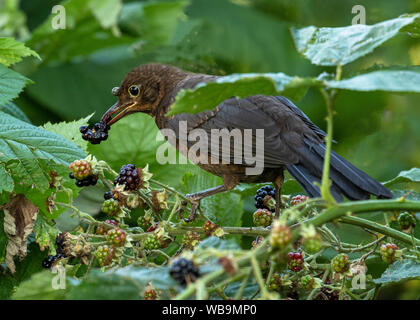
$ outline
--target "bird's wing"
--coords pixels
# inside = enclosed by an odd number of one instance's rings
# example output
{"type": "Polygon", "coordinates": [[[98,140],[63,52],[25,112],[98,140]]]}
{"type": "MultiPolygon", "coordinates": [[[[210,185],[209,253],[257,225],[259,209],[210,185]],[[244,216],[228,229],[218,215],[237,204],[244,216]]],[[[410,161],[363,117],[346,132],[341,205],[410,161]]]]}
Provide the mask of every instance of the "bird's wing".
{"type": "MultiPolygon", "coordinates": [[[[232,129],[239,129],[240,133],[244,138],[246,130],[251,133],[252,139],[247,139],[243,144],[243,148],[249,147],[254,155],[258,145],[258,135],[256,129],[263,129],[264,153],[264,166],[276,168],[288,164],[298,163],[299,157],[289,145],[298,146],[302,145],[304,137],[319,141],[317,134],[307,123],[311,124],[316,128],[300,110],[292,104],[299,111],[285,104],[279,97],[259,95],[241,99],[231,98],[226,100],[213,110],[194,114],[181,114],[176,116],[169,121],[169,127],[177,132],[180,120],[187,121],[188,129],[200,129],[208,136],[208,145],[216,148],[210,148],[212,158],[230,159],[231,163],[244,163],[243,152],[235,154],[233,147],[233,140],[230,148],[223,148],[218,139],[211,137],[215,130],[227,129],[227,132],[220,132],[221,136],[227,138],[233,133],[232,129]]],[[[188,146],[191,147],[196,141],[188,141],[188,146]]]]}

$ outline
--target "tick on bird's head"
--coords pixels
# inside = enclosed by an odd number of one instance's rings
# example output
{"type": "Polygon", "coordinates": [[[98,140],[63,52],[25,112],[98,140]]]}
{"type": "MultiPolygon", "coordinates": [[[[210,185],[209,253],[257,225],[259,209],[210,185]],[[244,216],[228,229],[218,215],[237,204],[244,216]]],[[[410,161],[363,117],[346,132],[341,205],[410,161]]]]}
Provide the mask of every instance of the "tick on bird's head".
{"type": "Polygon", "coordinates": [[[141,112],[153,115],[155,110],[158,106],[163,95],[162,80],[162,75],[161,73],[166,66],[153,64],[149,64],[138,67],[129,72],[124,78],[119,87],[114,87],[111,93],[119,99],[103,116],[101,120],[111,125],[127,115],[138,112],[141,112]]]}

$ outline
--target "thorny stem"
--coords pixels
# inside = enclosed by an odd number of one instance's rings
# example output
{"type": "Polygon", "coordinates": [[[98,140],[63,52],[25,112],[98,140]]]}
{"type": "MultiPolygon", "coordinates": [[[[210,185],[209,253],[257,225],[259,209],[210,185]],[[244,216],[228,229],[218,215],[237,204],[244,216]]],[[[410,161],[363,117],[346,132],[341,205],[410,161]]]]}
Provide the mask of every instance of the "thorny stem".
{"type": "Polygon", "coordinates": [[[250,259],[251,263],[257,282],[259,285],[262,295],[262,297],[264,297],[268,295],[268,291],[265,285],[258,262],[255,256],[253,254],[250,259]]]}

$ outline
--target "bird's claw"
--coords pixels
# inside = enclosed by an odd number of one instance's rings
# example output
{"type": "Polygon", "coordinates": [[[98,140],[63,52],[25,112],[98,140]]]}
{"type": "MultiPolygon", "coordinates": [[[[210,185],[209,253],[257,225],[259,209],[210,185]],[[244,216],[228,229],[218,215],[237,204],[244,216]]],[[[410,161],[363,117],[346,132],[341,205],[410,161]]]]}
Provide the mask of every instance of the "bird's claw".
{"type": "MultiPolygon", "coordinates": [[[[182,209],[180,212],[180,219],[184,220],[186,222],[192,222],[195,218],[197,209],[199,208],[201,199],[196,198],[194,195],[195,194],[187,194],[186,197],[191,205],[191,210],[189,215],[186,219],[184,216],[184,213],[182,209]]],[[[182,206],[186,206],[188,204],[185,200],[182,204],[182,206]]]]}

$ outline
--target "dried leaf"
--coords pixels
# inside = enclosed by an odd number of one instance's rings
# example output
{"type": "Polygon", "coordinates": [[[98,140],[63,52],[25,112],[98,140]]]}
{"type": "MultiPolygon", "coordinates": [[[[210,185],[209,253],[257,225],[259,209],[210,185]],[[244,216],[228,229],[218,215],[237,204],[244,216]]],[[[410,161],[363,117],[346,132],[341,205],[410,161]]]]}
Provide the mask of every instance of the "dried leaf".
{"type": "Polygon", "coordinates": [[[8,242],[6,250],[6,264],[13,274],[15,271],[14,257],[17,256],[22,260],[27,254],[26,239],[33,230],[34,224],[40,209],[37,207],[22,194],[18,194],[9,201],[3,208],[5,214],[4,223],[4,230],[8,238],[8,242]]]}

